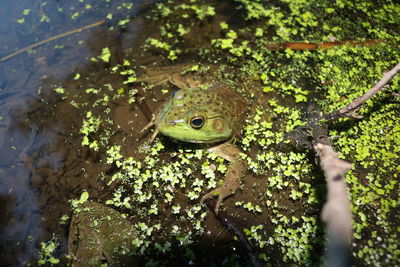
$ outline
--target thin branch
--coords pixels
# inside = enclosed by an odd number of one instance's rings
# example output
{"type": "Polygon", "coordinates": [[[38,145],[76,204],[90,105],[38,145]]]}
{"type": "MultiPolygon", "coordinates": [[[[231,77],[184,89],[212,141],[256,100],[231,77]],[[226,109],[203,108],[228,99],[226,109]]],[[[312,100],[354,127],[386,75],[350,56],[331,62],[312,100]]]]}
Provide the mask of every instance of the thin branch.
{"type": "Polygon", "coordinates": [[[258,254],[252,243],[250,241],[246,236],[245,232],[243,230],[239,225],[235,218],[229,215],[223,211],[215,212],[217,203],[217,201],[208,199],[204,201],[208,207],[212,210],[215,216],[222,225],[237,237],[239,241],[243,246],[246,250],[251,261],[254,267],[260,267],[265,266],[257,254],[258,254]]]}
{"type": "MultiPolygon", "coordinates": [[[[372,97],[378,92],[383,90],[385,86],[400,70],[400,62],[393,69],[386,73],[376,85],[363,95],[353,101],[348,105],[324,116],[311,105],[309,113],[310,118],[307,124],[298,128],[287,134],[285,139],[300,147],[310,149],[312,144],[320,159],[320,165],[325,174],[328,192],[327,197],[327,201],[324,205],[321,215],[323,221],[327,223],[328,233],[327,266],[350,266],[350,242],[352,235],[352,231],[351,224],[352,216],[349,197],[347,193],[347,188],[345,180],[345,175],[351,167],[351,164],[338,158],[337,154],[332,148],[327,135],[327,121],[332,121],[342,117],[346,117],[353,116],[363,103],[372,97]]],[[[287,143],[283,141],[281,144],[287,143]]]]}
{"type": "Polygon", "coordinates": [[[0,61],[3,62],[15,56],[28,50],[39,46],[47,43],[51,41],[59,39],[82,31],[88,29],[104,24],[106,22],[103,20],[97,22],[80,28],[66,32],[62,34],[54,36],[39,42],[33,44],[26,47],[1,58],[0,61]]]}
{"type": "Polygon", "coordinates": [[[351,40],[347,41],[338,41],[318,43],[295,42],[274,43],[266,44],[265,46],[269,49],[274,51],[279,50],[283,50],[287,49],[304,51],[305,50],[310,50],[327,49],[336,46],[340,46],[344,45],[355,46],[378,45],[385,42],[385,40],[377,39],[378,40],[368,39],[370,40],[361,41],[359,42],[351,40]]]}
{"type": "Polygon", "coordinates": [[[354,111],[358,109],[362,104],[373,96],[378,92],[383,90],[385,85],[400,71],[400,63],[398,63],[393,69],[386,73],[384,75],[380,81],[371,89],[363,95],[356,99],[346,106],[338,110],[324,116],[325,119],[332,120],[336,119],[340,117],[345,117],[352,113],[354,111]]]}
{"type": "Polygon", "coordinates": [[[312,144],[320,159],[320,165],[325,174],[328,192],[327,197],[327,201],[324,205],[321,216],[323,221],[327,223],[329,244],[327,251],[327,266],[350,266],[350,242],[352,235],[351,221],[352,217],[349,197],[347,193],[347,188],[345,180],[345,175],[351,167],[351,164],[338,158],[337,154],[332,148],[327,135],[327,126],[326,122],[335,120],[341,117],[348,117],[353,116],[363,103],[372,97],[378,92],[383,90],[385,86],[400,70],[400,62],[393,69],[386,73],[378,83],[367,92],[344,107],[326,115],[322,115],[310,105],[309,110],[310,119],[305,126],[300,127],[289,133],[285,139],[289,139],[292,143],[304,148],[310,148],[312,144]]]}
{"type": "Polygon", "coordinates": [[[357,118],[356,112],[361,106],[366,101],[372,97],[378,92],[384,90],[385,85],[400,71],[400,62],[388,72],[385,73],[381,80],[372,88],[367,92],[363,95],[356,99],[346,106],[340,109],[325,115],[319,114],[312,116],[305,125],[296,128],[290,132],[285,135],[285,139],[290,141],[288,144],[285,140],[279,144],[280,149],[286,149],[290,147],[296,146],[300,148],[312,149],[313,144],[318,143],[322,143],[326,144],[328,143],[318,141],[319,136],[315,135],[316,129],[320,128],[328,122],[336,120],[341,117],[346,117],[357,118]]]}

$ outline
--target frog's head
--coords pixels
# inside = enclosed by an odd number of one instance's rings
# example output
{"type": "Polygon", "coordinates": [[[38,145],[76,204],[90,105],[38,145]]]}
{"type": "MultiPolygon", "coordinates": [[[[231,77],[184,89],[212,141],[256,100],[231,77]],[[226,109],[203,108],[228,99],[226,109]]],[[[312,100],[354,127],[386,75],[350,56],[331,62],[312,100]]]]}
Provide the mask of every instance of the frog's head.
{"type": "Polygon", "coordinates": [[[180,90],[173,94],[172,98],[163,109],[159,115],[156,124],[159,131],[164,135],[182,141],[196,143],[213,143],[229,139],[232,135],[233,131],[230,125],[227,110],[222,107],[223,103],[218,103],[209,98],[200,90],[192,90],[186,91],[180,90]]]}

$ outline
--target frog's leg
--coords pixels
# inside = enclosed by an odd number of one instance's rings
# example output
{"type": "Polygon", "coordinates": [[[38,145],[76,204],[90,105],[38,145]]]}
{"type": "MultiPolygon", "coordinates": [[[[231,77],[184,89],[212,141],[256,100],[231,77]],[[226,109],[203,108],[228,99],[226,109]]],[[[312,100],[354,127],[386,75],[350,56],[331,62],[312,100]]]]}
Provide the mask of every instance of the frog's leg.
{"type": "Polygon", "coordinates": [[[169,81],[169,72],[162,69],[160,70],[155,70],[149,71],[145,74],[137,78],[135,82],[137,83],[140,82],[150,83],[152,87],[160,85],[165,83],[169,81]]]}
{"type": "MultiPolygon", "coordinates": [[[[142,133],[150,128],[154,125],[155,125],[156,119],[157,119],[155,115],[153,114],[152,118],[148,124],[139,132],[142,133]]],[[[150,138],[150,143],[153,142],[153,141],[159,132],[160,131],[156,128],[153,133],[151,137],[150,138]]]]}
{"type": "Polygon", "coordinates": [[[242,178],[244,177],[246,172],[247,166],[246,162],[239,156],[240,150],[233,145],[225,143],[221,145],[207,149],[211,152],[214,152],[223,158],[231,162],[224,180],[224,184],[203,196],[201,200],[201,204],[205,200],[213,197],[218,195],[218,198],[215,209],[215,213],[218,214],[220,204],[221,204],[224,199],[234,194],[240,186],[242,178]]]}
{"type": "Polygon", "coordinates": [[[170,66],[162,68],[155,70],[148,71],[144,76],[138,77],[137,78],[135,82],[143,82],[150,83],[153,87],[156,86],[164,84],[168,82],[169,82],[180,88],[185,89],[187,89],[185,78],[183,78],[183,66],[178,65],[180,66],[173,68],[170,66]]]}

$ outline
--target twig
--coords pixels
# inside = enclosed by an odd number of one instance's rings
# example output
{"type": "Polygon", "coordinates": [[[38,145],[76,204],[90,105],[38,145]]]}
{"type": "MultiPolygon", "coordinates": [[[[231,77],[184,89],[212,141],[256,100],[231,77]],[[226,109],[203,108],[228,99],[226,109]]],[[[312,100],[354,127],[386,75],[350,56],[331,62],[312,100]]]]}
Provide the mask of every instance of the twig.
{"type": "Polygon", "coordinates": [[[374,40],[369,40],[361,41],[359,42],[351,40],[347,41],[339,41],[329,42],[317,43],[295,42],[274,43],[266,44],[267,48],[274,51],[287,49],[304,51],[305,50],[310,50],[327,49],[336,46],[347,45],[354,46],[377,45],[378,45],[385,42],[385,40],[379,40],[381,39],[374,40]]]}
{"type": "Polygon", "coordinates": [[[217,204],[216,200],[208,199],[204,201],[208,207],[212,210],[215,216],[222,225],[232,233],[235,234],[238,239],[243,246],[246,250],[251,261],[254,267],[260,267],[264,266],[264,265],[260,258],[258,258],[256,250],[242,229],[238,224],[235,219],[231,216],[222,211],[217,212],[216,214],[215,209],[217,204]]]}
{"type": "Polygon", "coordinates": [[[54,36],[39,42],[33,44],[26,47],[1,58],[0,61],[3,62],[15,56],[28,50],[44,44],[57,39],[80,32],[84,30],[89,29],[103,24],[106,22],[103,20],[97,22],[80,28],[67,32],[54,36]]]}
{"type": "MultiPolygon", "coordinates": [[[[317,135],[315,135],[315,130],[320,127],[327,122],[334,121],[341,117],[350,117],[355,118],[356,116],[355,111],[360,108],[362,104],[373,96],[378,92],[383,90],[385,85],[400,71],[400,63],[399,63],[388,72],[384,74],[383,78],[371,89],[363,95],[356,99],[346,106],[340,109],[325,115],[320,114],[308,120],[308,122],[304,125],[296,128],[292,131],[286,134],[285,139],[290,141],[288,144],[285,140],[279,144],[280,150],[295,146],[302,148],[308,149],[312,149],[314,144],[320,142],[317,135]]],[[[328,144],[323,142],[321,143],[328,144]]]]}
{"type": "Polygon", "coordinates": [[[356,99],[346,106],[338,110],[328,114],[324,116],[324,119],[330,120],[334,120],[340,117],[345,117],[352,112],[358,109],[363,103],[369,99],[378,92],[382,90],[387,83],[400,71],[400,63],[398,63],[393,69],[386,73],[385,74],[379,82],[371,89],[368,92],[356,99]]]}
{"type": "Polygon", "coordinates": [[[400,94],[399,93],[393,92],[392,95],[396,97],[400,97],[400,94]]]}
{"type": "Polygon", "coordinates": [[[324,172],[326,177],[328,191],[327,200],[323,208],[321,216],[323,221],[327,223],[329,244],[327,251],[327,266],[350,266],[350,242],[352,235],[350,201],[347,192],[347,187],[345,181],[345,175],[352,165],[338,158],[336,153],[332,148],[329,140],[327,136],[327,126],[326,122],[335,120],[341,117],[346,117],[353,116],[356,110],[364,103],[378,92],[383,90],[384,86],[400,71],[400,62],[393,69],[386,73],[380,81],[371,89],[366,93],[350,103],[350,104],[340,109],[326,115],[318,115],[319,112],[310,108],[311,117],[305,126],[299,127],[287,135],[285,139],[289,139],[292,144],[296,144],[304,148],[310,148],[312,144],[320,159],[321,168],[324,172]]]}

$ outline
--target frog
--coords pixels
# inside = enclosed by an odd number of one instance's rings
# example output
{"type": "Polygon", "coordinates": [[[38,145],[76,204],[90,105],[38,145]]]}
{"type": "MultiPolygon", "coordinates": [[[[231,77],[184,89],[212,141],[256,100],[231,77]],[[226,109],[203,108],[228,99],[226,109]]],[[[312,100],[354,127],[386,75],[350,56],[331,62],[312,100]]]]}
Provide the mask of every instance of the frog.
{"type": "Polygon", "coordinates": [[[183,68],[179,66],[172,69],[163,69],[158,71],[159,75],[163,75],[163,79],[153,73],[146,78],[137,81],[150,81],[160,84],[167,80],[178,88],[153,116],[152,120],[144,127],[142,132],[155,125],[155,131],[150,139],[153,140],[159,133],[170,138],[184,142],[203,144],[209,152],[213,152],[230,163],[224,179],[224,183],[202,197],[200,203],[217,196],[217,200],[214,211],[217,215],[224,199],[236,193],[239,188],[247,170],[247,163],[240,155],[241,151],[233,144],[234,137],[239,134],[248,111],[248,105],[246,99],[231,87],[221,82],[213,82],[209,80],[195,79],[193,72],[183,70],[178,71],[183,68]]]}
{"type": "Polygon", "coordinates": [[[82,266],[100,266],[105,263],[109,266],[137,266],[137,262],[139,261],[139,257],[129,255],[136,248],[131,244],[132,240],[139,237],[139,234],[131,222],[128,221],[123,214],[110,207],[104,205],[88,199],[86,202],[82,203],[75,209],[72,217],[69,231],[68,246],[68,254],[71,256],[69,265],[77,267],[82,266]]]}

